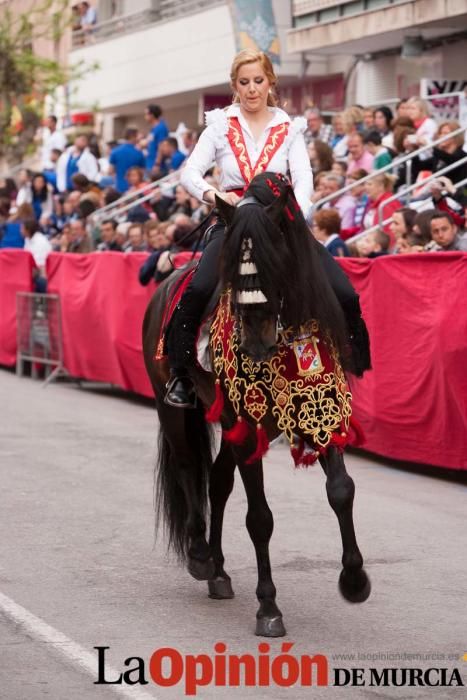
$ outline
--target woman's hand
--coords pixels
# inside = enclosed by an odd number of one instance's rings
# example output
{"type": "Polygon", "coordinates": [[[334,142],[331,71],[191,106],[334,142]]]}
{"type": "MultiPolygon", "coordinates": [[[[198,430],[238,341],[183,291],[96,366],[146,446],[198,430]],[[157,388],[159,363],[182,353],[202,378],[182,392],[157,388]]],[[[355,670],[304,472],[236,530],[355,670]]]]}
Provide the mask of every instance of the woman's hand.
{"type": "Polygon", "coordinates": [[[204,193],[203,198],[204,200],[213,205],[215,205],[215,197],[216,195],[232,206],[236,206],[241,199],[238,195],[233,192],[217,192],[214,190],[209,190],[204,193]]]}

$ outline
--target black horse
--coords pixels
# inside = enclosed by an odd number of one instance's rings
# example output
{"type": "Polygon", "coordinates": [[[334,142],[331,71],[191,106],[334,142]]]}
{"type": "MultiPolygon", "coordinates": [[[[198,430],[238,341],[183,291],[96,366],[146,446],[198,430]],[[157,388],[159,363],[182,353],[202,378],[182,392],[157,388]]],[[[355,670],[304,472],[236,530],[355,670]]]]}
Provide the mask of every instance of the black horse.
{"type": "MultiPolygon", "coordinates": [[[[269,637],[282,636],[285,632],[282,616],[277,604],[269,557],[269,543],[273,530],[273,517],[264,493],[262,459],[257,457],[251,464],[251,454],[257,452],[254,431],[250,431],[241,444],[231,444],[223,437],[218,455],[212,460],[210,427],[205,418],[205,411],[216,399],[215,375],[196,367],[191,371],[199,399],[197,409],[174,408],[163,403],[170,370],[165,359],[154,361],[155,350],[159,345],[165,307],[183,271],[177,271],[158,288],[147,309],[143,327],[143,348],[146,368],[154,389],[160,425],[158,462],[156,474],[156,496],[158,519],[165,522],[169,545],[186,565],[193,578],[207,581],[210,598],[223,599],[234,597],[230,576],[225,572],[222,539],[224,509],[233,487],[235,466],[239,469],[246,492],[248,504],[246,526],[255,548],[258,568],[256,634],[269,637]],[[208,500],[210,508],[210,529],[207,535],[208,500]]],[[[265,173],[252,180],[243,206],[231,207],[219,199],[218,209],[227,226],[221,269],[223,287],[231,290],[238,327],[238,353],[260,367],[277,352],[277,319],[294,334],[313,318],[319,324],[322,340],[335,349],[334,355],[344,367],[360,374],[358,354],[350,352],[348,324],[323,268],[317,243],[311,236],[289,185],[281,176],[265,173]],[[247,246],[251,246],[255,275],[246,277],[239,273],[247,246]],[[255,284],[253,303],[244,303],[255,284]]],[[[341,448],[331,443],[320,452],[319,460],[325,473],[328,500],[338,519],[343,549],[339,588],[346,601],[363,602],[370,594],[370,581],[363,567],[363,559],[357,544],[353,521],[354,482],[346,470],[341,448]]],[[[238,419],[238,412],[230,400],[221,376],[224,401],[220,421],[224,431],[230,431],[238,419]]],[[[270,441],[281,433],[270,405],[260,423],[270,441]]],[[[297,429],[298,436],[309,442],[311,436],[297,429]]]]}

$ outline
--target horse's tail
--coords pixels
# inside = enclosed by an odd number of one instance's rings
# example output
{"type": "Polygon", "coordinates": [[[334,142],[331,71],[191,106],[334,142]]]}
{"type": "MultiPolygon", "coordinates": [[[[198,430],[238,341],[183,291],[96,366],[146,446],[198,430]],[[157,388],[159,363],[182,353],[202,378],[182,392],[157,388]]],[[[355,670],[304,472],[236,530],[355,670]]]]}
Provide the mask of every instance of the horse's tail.
{"type": "MultiPolygon", "coordinates": [[[[187,556],[188,533],[187,528],[189,524],[190,511],[187,500],[189,498],[188,489],[192,490],[192,495],[196,500],[196,511],[206,521],[208,502],[208,482],[212,461],[212,427],[205,421],[203,404],[198,404],[196,409],[176,409],[180,414],[180,424],[182,428],[177,438],[180,442],[175,446],[168,438],[164,425],[164,415],[167,411],[166,407],[158,406],[160,422],[158,460],[156,465],[155,484],[156,534],[163,527],[167,537],[168,548],[173,550],[181,560],[185,560],[187,556]],[[183,470],[191,471],[184,475],[183,470]],[[181,485],[184,480],[186,488],[181,485]]],[[[174,426],[171,424],[171,436],[174,436],[174,426]]],[[[166,420],[171,420],[174,416],[168,416],[166,420]]]]}

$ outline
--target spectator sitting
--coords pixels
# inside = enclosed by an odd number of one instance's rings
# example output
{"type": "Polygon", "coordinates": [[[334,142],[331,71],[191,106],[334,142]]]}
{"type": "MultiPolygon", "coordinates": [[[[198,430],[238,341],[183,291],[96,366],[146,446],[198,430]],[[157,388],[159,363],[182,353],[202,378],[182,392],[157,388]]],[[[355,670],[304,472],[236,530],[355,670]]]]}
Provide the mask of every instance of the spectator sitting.
{"type": "Polygon", "coordinates": [[[166,123],[162,117],[162,110],[158,105],[152,104],[146,108],[144,117],[150,127],[150,131],[145,144],[147,148],[146,165],[146,169],[150,172],[153,170],[160,143],[169,136],[169,131],[166,123]]]}
{"type": "Polygon", "coordinates": [[[54,193],[58,192],[57,185],[56,165],[59,159],[63,152],[57,149],[52,149],[50,156],[51,167],[43,170],[43,174],[48,184],[52,186],[54,193]]]}
{"type": "MultiPolygon", "coordinates": [[[[169,250],[165,251],[161,254],[157,263],[155,281],[159,282],[169,276],[174,269],[177,269],[189,263],[193,256],[192,250],[196,242],[196,233],[193,234],[195,227],[191,221],[187,224],[180,224],[176,225],[173,235],[173,242],[169,250]]],[[[199,258],[200,254],[198,253],[194,258],[199,258]]]]}
{"type": "Polygon", "coordinates": [[[167,228],[173,225],[168,222],[161,222],[149,221],[144,225],[144,230],[149,249],[151,253],[147,260],[142,265],[139,272],[139,282],[144,286],[148,285],[150,281],[155,279],[157,263],[162,252],[169,249],[170,245],[166,233],[167,228]]]}
{"type": "Polygon", "coordinates": [[[368,151],[374,157],[373,166],[373,170],[378,170],[391,163],[392,161],[392,157],[386,148],[382,146],[382,139],[380,133],[377,131],[371,131],[364,135],[364,143],[368,151]]]}
{"type": "Polygon", "coordinates": [[[32,200],[32,191],[31,182],[33,173],[27,169],[20,169],[18,176],[18,189],[16,199],[16,206],[18,207],[25,203],[31,204],[32,200]]]}
{"type": "Polygon", "coordinates": [[[69,147],[65,151],[60,157],[57,164],[57,189],[61,192],[70,191],[73,187],[72,176],[77,173],[83,174],[92,182],[96,181],[98,174],[98,165],[97,160],[91,152],[89,148],[89,140],[86,134],[76,136],[74,145],[69,147]]]}
{"type": "Polygon", "coordinates": [[[418,212],[414,220],[412,233],[419,245],[426,246],[433,243],[431,233],[431,218],[433,213],[433,209],[418,212]]]}
{"type": "Polygon", "coordinates": [[[333,137],[333,130],[332,125],[324,123],[319,108],[312,107],[305,110],[305,117],[307,121],[307,128],[304,133],[305,142],[308,145],[314,141],[318,140],[325,144],[329,145],[333,137]]]}
{"type": "Polygon", "coordinates": [[[313,139],[308,146],[308,152],[314,175],[316,176],[319,172],[326,171],[326,172],[331,170],[333,165],[333,152],[328,144],[318,139],[313,139]]]}
{"type": "Polygon", "coordinates": [[[111,251],[122,252],[122,247],[117,242],[117,222],[113,219],[107,219],[102,221],[100,228],[100,242],[97,246],[96,250],[100,252],[111,251]]]}
{"type": "Polygon", "coordinates": [[[362,135],[358,133],[354,133],[348,137],[348,149],[349,153],[347,175],[349,175],[355,170],[360,169],[364,169],[368,171],[372,170],[374,158],[365,148],[362,135]]]}
{"type": "Polygon", "coordinates": [[[128,229],[128,243],[124,247],[124,253],[143,252],[147,251],[147,246],[144,240],[143,232],[143,228],[141,224],[137,223],[132,223],[128,229]]]}
{"type": "Polygon", "coordinates": [[[459,193],[449,178],[445,176],[439,176],[439,178],[431,182],[429,186],[430,191],[434,208],[440,210],[448,212],[457,226],[461,228],[465,228],[466,220],[465,210],[466,204],[466,198],[463,193],[462,188],[459,193]]]}
{"type": "Polygon", "coordinates": [[[115,174],[116,178],[116,189],[122,194],[126,192],[129,187],[129,183],[126,177],[129,169],[133,167],[144,169],[146,162],[144,155],[136,146],[138,138],[138,130],[135,128],[127,128],[125,131],[125,141],[111,152],[109,160],[109,175],[115,174]]]}
{"type": "Polygon", "coordinates": [[[436,209],[431,216],[431,235],[436,247],[432,247],[430,251],[443,251],[447,252],[452,251],[462,251],[467,252],[467,233],[460,233],[450,214],[436,209]]]}
{"type": "Polygon", "coordinates": [[[392,220],[390,224],[390,228],[393,239],[398,243],[400,238],[404,236],[408,237],[413,235],[413,228],[417,213],[415,210],[408,207],[403,207],[394,211],[392,216],[392,220]]]}
{"type": "Polygon", "coordinates": [[[363,116],[363,126],[366,131],[370,131],[375,129],[375,111],[371,108],[365,108],[363,116]]]}
{"type": "Polygon", "coordinates": [[[187,129],[182,133],[181,140],[180,150],[187,158],[191,153],[196,145],[197,139],[197,135],[195,131],[187,129]]]}
{"type": "Polygon", "coordinates": [[[43,174],[35,174],[32,179],[32,206],[34,211],[35,217],[41,224],[45,225],[49,224],[53,213],[53,191],[52,186],[48,184],[43,174]]]}
{"type": "MultiPolygon", "coordinates": [[[[324,205],[325,208],[331,208],[337,210],[341,218],[341,226],[343,232],[353,227],[353,219],[356,202],[353,196],[348,193],[337,196],[324,205]]],[[[344,179],[332,173],[328,173],[323,180],[323,188],[324,196],[330,196],[344,187],[344,179]]]]}
{"type": "Polygon", "coordinates": [[[84,222],[82,219],[73,219],[70,224],[70,230],[69,239],[66,243],[66,247],[65,252],[72,253],[78,253],[83,254],[91,252],[91,242],[86,230],[84,222]]]}
{"type": "Polygon", "coordinates": [[[417,237],[412,233],[404,234],[397,239],[397,243],[395,252],[398,254],[402,254],[417,253],[423,252],[424,248],[420,243],[417,237]]]}
{"type": "Polygon", "coordinates": [[[393,120],[393,114],[390,108],[386,105],[382,105],[375,110],[374,115],[374,125],[375,129],[381,136],[383,146],[392,149],[393,147],[393,134],[391,128],[391,124],[393,120]]]}
{"type": "Polygon", "coordinates": [[[345,178],[347,174],[348,164],[344,161],[334,161],[331,168],[331,172],[345,178]]]}
{"type": "Polygon", "coordinates": [[[334,115],[332,119],[333,134],[334,134],[331,140],[330,145],[333,150],[334,156],[337,159],[342,159],[346,157],[348,152],[347,145],[347,135],[345,126],[344,113],[342,112],[334,115]]]}
{"type": "MultiPolygon", "coordinates": [[[[464,134],[461,133],[447,140],[433,148],[433,156],[424,160],[423,165],[424,169],[430,170],[434,173],[447,166],[455,163],[459,160],[466,157],[467,153],[463,150],[464,140],[464,134]]],[[[461,128],[457,121],[446,121],[440,124],[435,136],[435,140],[447,135],[461,128]]],[[[449,179],[454,183],[467,179],[467,162],[464,163],[454,168],[448,172],[449,179]]]]}
{"type": "Polygon", "coordinates": [[[400,100],[399,101],[396,106],[396,113],[397,117],[396,118],[406,117],[410,117],[410,108],[408,103],[408,99],[404,98],[400,100]]]}
{"type": "MultiPolygon", "coordinates": [[[[3,235],[0,241],[0,248],[24,248],[24,238],[21,232],[21,225],[23,221],[28,220],[35,219],[34,211],[31,204],[23,203],[16,210],[10,214],[7,220],[3,225],[3,235]]],[[[6,205],[3,211],[6,212],[6,205]]]]}
{"type": "MultiPolygon", "coordinates": [[[[329,172],[319,172],[314,178],[314,188],[310,198],[310,201],[314,204],[318,202],[325,197],[325,192],[326,190],[324,182],[327,176],[335,173],[329,172]]],[[[340,177],[340,182],[345,180],[342,176],[337,175],[335,176],[340,177]]]]}
{"type": "MultiPolygon", "coordinates": [[[[366,191],[369,197],[370,202],[363,223],[365,229],[373,227],[379,223],[379,208],[382,204],[382,222],[391,219],[394,212],[402,207],[401,203],[398,199],[393,200],[387,204],[383,204],[392,197],[395,179],[395,176],[385,173],[375,176],[366,183],[366,191]]],[[[395,239],[391,231],[389,220],[383,227],[383,231],[390,237],[390,247],[393,248],[395,244],[395,239]]]]}
{"type": "Polygon", "coordinates": [[[24,249],[30,252],[33,256],[36,268],[33,272],[35,291],[39,293],[46,293],[46,260],[49,254],[52,250],[52,246],[48,239],[39,229],[38,222],[34,219],[25,219],[21,225],[21,233],[24,239],[24,249]]]}
{"type": "Polygon", "coordinates": [[[153,170],[157,174],[164,176],[178,169],[184,161],[186,157],[178,148],[178,144],[177,139],[173,137],[169,137],[160,143],[157,157],[156,164],[153,170]]]}
{"type": "MultiPolygon", "coordinates": [[[[432,142],[438,127],[435,120],[429,116],[427,104],[421,98],[415,97],[411,97],[408,101],[408,107],[409,115],[415,125],[416,131],[415,137],[413,144],[415,148],[419,148],[432,142]]],[[[432,157],[431,151],[427,150],[419,155],[420,160],[426,160],[432,157]]]]}
{"type": "Polygon", "coordinates": [[[377,230],[366,235],[359,243],[359,247],[363,257],[374,258],[389,254],[390,237],[381,229],[379,227],[377,230]]]}
{"type": "Polygon", "coordinates": [[[63,228],[70,220],[71,216],[65,213],[65,198],[62,194],[61,196],[54,196],[54,207],[53,212],[51,218],[51,228],[55,232],[60,232],[63,228]]]}
{"type": "Polygon", "coordinates": [[[338,211],[334,209],[322,209],[314,215],[312,228],[313,234],[317,240],[321,242],[334,257],[349,257],[349,251],[345,243],[340,237],[340,232],[341,220],[338,211]]]}
{"type": "Polygon", "coordinates": [[[355,206],[353,216],[352,226],[347,229],[345,233],[345,239],[362,231],[364,217],[369,205],[369,198],[366,192],[366,188],[365,183],[361,183],[359,182],[369,174],[365,169],[357,169],[347,178],[347,184],[354,184],[350,192],[355,202],[355,206]]]}

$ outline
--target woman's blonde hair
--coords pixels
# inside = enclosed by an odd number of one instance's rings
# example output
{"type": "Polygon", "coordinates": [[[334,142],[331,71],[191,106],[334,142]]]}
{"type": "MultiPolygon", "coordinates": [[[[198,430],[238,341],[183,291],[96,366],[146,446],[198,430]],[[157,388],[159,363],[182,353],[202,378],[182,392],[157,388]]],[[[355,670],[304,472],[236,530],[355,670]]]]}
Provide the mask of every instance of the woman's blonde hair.
{"type": "Polygon", "coordinates": [[[271,86],[267,100],[267,106],[276,106],[278,103],[275,87],[277,83],[277,78],[274,71],[272,63],[269,57],[263,52],[252,49],[244,49],[237,54],[232,62],[230,74],[231,84],[234,93],[233,102],[238,103],[239,99],[235,89],[235,85],[240,68],[245,65],[259,62],[271,86]]]}
{"type": "Polygon", "coordinates": [[[397,176],[392,174],[385,173],[377,175],[373,178],[373,182],[380,183],[383,187],[385,192],[393,192],[395,184],[397,180],[397,176]]]}
{"type": "Polygon", "coordinates": [[[430,115],[429,107],[426,101],[419,97],[414,96],[408,99],[407,104],[410,105],[416,105],[421,113],[425,117],[429,117],[430,115]]]}

